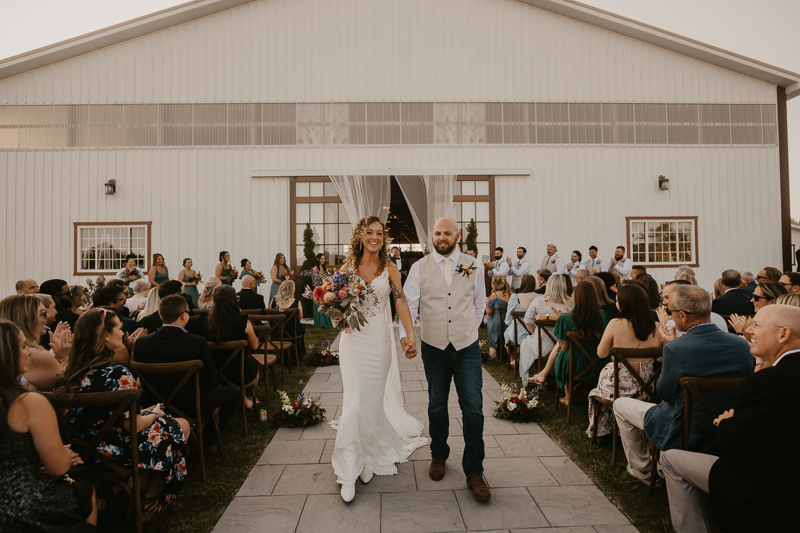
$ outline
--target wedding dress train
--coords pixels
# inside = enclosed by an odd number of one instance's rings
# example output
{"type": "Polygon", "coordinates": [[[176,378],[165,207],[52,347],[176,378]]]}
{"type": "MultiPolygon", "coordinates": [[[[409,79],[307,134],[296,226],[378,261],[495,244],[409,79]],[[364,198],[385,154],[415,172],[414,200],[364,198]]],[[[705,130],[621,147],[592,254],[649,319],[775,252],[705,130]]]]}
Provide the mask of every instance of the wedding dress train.
{"type": "Polygon", "coordinates": [[[329,424],[337,430],[332,465],[339,484],[352,486],[366,465],[376,475],[392,475],[397,473],[396,463],[406,462],[415,449],[428,443],[428,439],[421,436],[424,424],[404,411],[393,328],[391,322],[389,300],[390,287],[387,267],[371,284],[374,291],[360,308],[368,322],[361,330],[342,334],[340,341],[340,365],[343,383],[343,401],[340,419],[329,424]]]}

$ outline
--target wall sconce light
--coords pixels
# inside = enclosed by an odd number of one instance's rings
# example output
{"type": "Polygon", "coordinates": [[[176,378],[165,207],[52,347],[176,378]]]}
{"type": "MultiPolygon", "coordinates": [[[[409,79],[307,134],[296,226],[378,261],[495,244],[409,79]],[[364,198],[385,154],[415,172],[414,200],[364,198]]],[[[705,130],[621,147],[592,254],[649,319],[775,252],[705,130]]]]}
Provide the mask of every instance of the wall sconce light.
{"type": "Polygon", "coordinates": [[[110,179],[104,184],[105,188],[105,194],[108,195],[114,195],[116,192],[116,180],[114,179],[110,179]]]}
{"type": "Polygon", "coordinates": [[[669,179],[662,175],[661,174],[658,178],[658,184],[659,190],[660,190],[664,191],[669,190],[669,179]]]}

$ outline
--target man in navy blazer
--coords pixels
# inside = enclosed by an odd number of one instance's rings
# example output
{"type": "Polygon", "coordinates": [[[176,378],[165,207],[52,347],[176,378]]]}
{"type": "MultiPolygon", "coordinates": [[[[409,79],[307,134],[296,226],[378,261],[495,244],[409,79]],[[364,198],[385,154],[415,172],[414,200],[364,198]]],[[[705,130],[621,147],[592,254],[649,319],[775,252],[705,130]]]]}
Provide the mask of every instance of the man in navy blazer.
{"type": "Polygon", "coordinates": [[[721,276],[722,283],[726,290],[724,295],[714,300],[712,306],[712,311],[716,313],[725,315],[736,314],[752,315],[754,312],[754,304],[751,302],[752,296],[739,288],[741,281],[741,276],[739,272],[732,269],[724,271],[721,276]]]}
{"type": "Polygon", "coordinates": [[[702,492],[708,493],[716,523],[722,531],[789,531],[797,529],[796,506],[800,498],[800,463],[779,450],[791,447],[800,438],[800,412],[797,408],[796,384],[800,378],[800,308],[783,305],[770,305],[762,308],[757,314],[749,331],[754,342],[751,348],[752,356],[764,361],[764,369],[754,374],[744,382],[739,403],[733,410],[727,411],[713,422],[719,426],[720,457],[675,449],[662,453],[660,463],[665,474],[673,526],[678,533],[711,531],[702,492]]]}
{"type": "MultiPolygon", "coordinates": [[[[662,402],[656,405],[631,398],[621,398],[615,401],[613,406],[628,464],[629,473],[643,481],[649,478],[650,467],[648,439],[661,451],[682,447],[683,425],[683,390],[679,383],[680,379],[687,376],[706,378],[737,378],[752,375],[753,362],[747,342],[735,335],[722,331],[710,321],[711,298],[703,288],[681,284],[671,292],[668,308],[677,328],[686,333],[679,338],[667,335],[663,329],[662,334],[668,342],[664,347],[662,373],[657,380],[655,390],[662,402]]],[[[711,416],[697,400],[693,399],[689,449],[697,449],[713,438],[714,432],[711,416]]],[[[720,413],[734,406],[738,398],[738,393],[708,393],[707,397],[720,413]]]]}
{"type": "Polygon", "coordinates": [[[754,291],[757,286],[753,273],[748,271],[740,271],[741,279],[741,283],[739,288],[744,292],[751,298],[752,298],[754,291]]]}
{"type": "MultiPolygon", "coordinates": [[[[135,345],[135,361],[143,363],[169,363],[199,360],[203,362],[203,366],[199,369],[200,385],[201,413],[206,430],[206,439],[213,434],[213,424],[210,418],[217,407],[221,407],[219,417],[220,429],[224,428],[234,412],[239,395],[237,389],[221,384],[212,356],[205,338],[190,333],[185,330],[189,317],[189,307],[181,294],[168,296],[160,301],[158,312],[164,324],[156,332],[138,339],[135,345]]],[[[196,416],[194,388],[194,380],[190,380],[184,387],[174,400],[174,406],[190,416],[196,416]]],[[[163,397],[168,396],[180,380],[180,375],[160,374],[149,374],[146,379],[163,397]]],[[[143,404],[148,405],[155,403],[156,399],[145,397],[143,404]]]]}

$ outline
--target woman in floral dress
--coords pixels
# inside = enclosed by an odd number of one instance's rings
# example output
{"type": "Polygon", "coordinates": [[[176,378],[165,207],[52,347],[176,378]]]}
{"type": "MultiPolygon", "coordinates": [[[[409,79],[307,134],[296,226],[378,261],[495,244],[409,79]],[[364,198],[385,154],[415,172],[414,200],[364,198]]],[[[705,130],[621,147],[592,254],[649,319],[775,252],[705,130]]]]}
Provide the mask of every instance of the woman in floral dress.
{"type": "MultiPolygon", "coordinates": [[[[124,345],[120,319],[112,308],[102,307],[84,313],[76,324],[71,354],[65,371],[64,385],[56,392],[64,394],[91,392],[105,392],[137,388],[135,378],[128,368],[113,362],[114,351],[124,345]]],[[[164,503],[172,503],[186,475],[185,452],[190,427],[186,420],[165,415],[160,404],[141,411],[136,418],[139,468],[145,471],[141,474],[142,504],[144,512],[157,513],[161,511],[164,503]]],[[[97,448],[104,456],[122,465],[130,465],[131,455],[129,430],[131,412],[124,414],[125,421],[108,432],[97,448]]],[[[94,437],[114,410],[109,407],[80,407],[66,409],[65,418],[88,440],[94,437]]]]}

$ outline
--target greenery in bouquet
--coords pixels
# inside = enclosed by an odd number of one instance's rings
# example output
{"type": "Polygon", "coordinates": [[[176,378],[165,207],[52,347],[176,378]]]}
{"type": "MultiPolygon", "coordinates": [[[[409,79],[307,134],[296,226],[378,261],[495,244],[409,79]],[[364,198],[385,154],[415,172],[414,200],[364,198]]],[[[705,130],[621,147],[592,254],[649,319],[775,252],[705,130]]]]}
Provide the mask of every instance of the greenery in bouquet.
{"type": "Polygon", "coordinates": [[[198,285],[203,283],[201,274],[198,270],[191,279],[190,281],[193,282],[197,283],[198,285]]]}
{"type": "Polygon", "coordinates": [[[281,399],[281,407],[275,414],[279,426],[292,428],[299,427],[304,427],[318,424],[325,420],[325,416],[326,410],[319,405],[312,397],[301,392],[295,401],[291,402],[288,395],[283,391],[279,391],[279,395],[281,399]]]}
{"type": "Polygon", "coordinates": [[[313,291],[310,286],[303,292],[303,297],[313,300],[319,304],[319,311],[332,319],[337,321],[335,327],[342,330],[350,328],[360,331],[361,326],[367,325],[367,320],[357,308],[356,303],[362,305],[373,292],[372,287],[354,273],[338,271],[333,273],[325,272],[312,277],[313,291]]]}
{"type": "Polygon", "coordinates": [[[327,346],[322,343],[320,349],[315,351],[313,345],[311,346],[311,350],[306,358],[309,365],[318,367],[323,366],[339,365],[339,357],[338,352],[331,351],[331,342],[326,340],[327,346]]]}
{"type": "Polygon", "coordinates": [[[263,272],[255,270],[252,270],[251,273],[252,275],[255,279],[257,283],[262,283],[266,280],[265,279],[263,272]]]}
{"type": "Polygon", "coordinates": [[[539,386],[535,387],[529,392],[526,393],[525,389],[519,390],[516,384],[509,385],[505,384],[501,384],[504,396],[495,398],[496,407],[494,411],[493,416],[500,419],[509,420],[516,422],[529,422],[534,420],[537,412],[539,386]]]}
{"type": "Polygon", "coordinates": [[[238,278],[239,274],[238,269],[237,271],[235,267],[232,267],[229,269],[229,273],[227,277],[229,283],[232,283],[238,278]]]}

